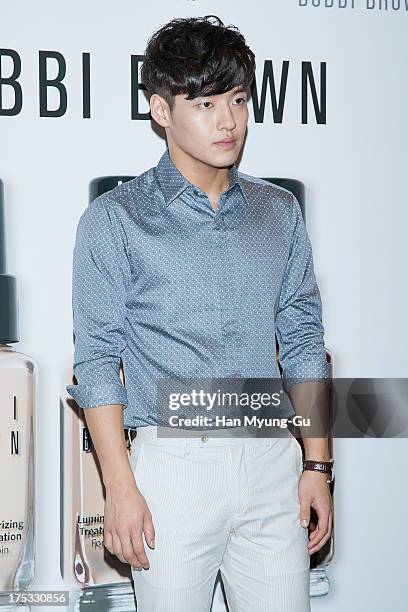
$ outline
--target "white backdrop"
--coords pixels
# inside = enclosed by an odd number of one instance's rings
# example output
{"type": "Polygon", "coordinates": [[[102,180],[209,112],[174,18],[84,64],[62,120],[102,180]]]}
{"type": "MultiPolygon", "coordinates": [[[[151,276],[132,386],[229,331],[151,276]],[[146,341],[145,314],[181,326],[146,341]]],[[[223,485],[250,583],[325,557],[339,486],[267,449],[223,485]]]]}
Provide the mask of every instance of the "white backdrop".
{"type": "MultiPolygon", "coordinates": [[[[307,225],[314,253],[316,275],[321,289],[327,347],[333,351],[336,376],[407,377],[407,300],[406,271],[408,99],[408,13],[404,2],[353,2],[327,2],[315,7],[304,0],[264,0],[239,4],[231,0],[158,0],[151,4],[121,0],[60,3],[19,1],[0,8],[0,47],[17,50],[22,60],[23,111],[16,117],[0,116],[0,177],[5,183],[8,271],[19,278],[21,341],[15,348],[34,357],[39,369],[37,424],[37,579],[32,588],[65,588],[59,576],[59,396],[61,375],[72,354],[71,286],[71,260],[76,224],[87,202],[89,181],[98,175],[137,174],[156,164],[166,145],[147,121],[130,120],[130,55],[143,53],[148,34],[170,19],[179,16],[217,14],[225,22],[239,26],[256,55],[259,93],[264,59],[272,60],[278,91],[283,61],[290,63],[282,124],[273,122],[270,100],[266,104],[264,122],[255,124],[251,104],[248,134],[239,170],[253,175],[298,178],[306,184],[307,225]],[[68,112],[61,118],[39,117],[38,50],[59,51],[67,61],[68,112]],[[319,92],[321,61],[327,64],[327,120],[318,125],[308,92],[308,123],[301,122],[301,63],[311,61],[319,92]],[[81,53],[91,53],[91,119],[81,119],[81,53]]],[[[407,440],[336,440],[336,554],[328,572],[332,585],[328,597],[312,600],[313,610],[380,612],[386,609],[399,612],[407,609],[406,574],[407,543],[406,528],[407,488],[401,484],[408,466],[407,440]]],[[[11,88],[3,87],[3,107],[13,106],[11,88]]],[[[50,89],[49,108],[56,108],[58,99],[50,89]]],[[[11,72],[11,63],[3,59],[3,75],[11,72]]],[[[141,111],[148,111],[146,99],[140,94],[141,111]]],[[[56,74],[55,64],[49,62],[49,76],[56,74]]],[[[215,603],[215,612],[224,608],[215,603]]]]}

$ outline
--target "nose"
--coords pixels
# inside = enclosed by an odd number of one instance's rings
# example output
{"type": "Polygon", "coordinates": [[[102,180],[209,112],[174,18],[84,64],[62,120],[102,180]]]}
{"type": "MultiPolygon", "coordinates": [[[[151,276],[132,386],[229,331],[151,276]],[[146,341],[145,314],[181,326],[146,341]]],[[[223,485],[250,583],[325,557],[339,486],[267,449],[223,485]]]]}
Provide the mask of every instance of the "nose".
{"type": "Polygon", "coordinates": [[[228,102],[224,104],[219,105],[219,112],[217,118],[217,129],[221,131],[223,130],[232,131],[236,127],[236,123],[232,112],[228,102]]]}

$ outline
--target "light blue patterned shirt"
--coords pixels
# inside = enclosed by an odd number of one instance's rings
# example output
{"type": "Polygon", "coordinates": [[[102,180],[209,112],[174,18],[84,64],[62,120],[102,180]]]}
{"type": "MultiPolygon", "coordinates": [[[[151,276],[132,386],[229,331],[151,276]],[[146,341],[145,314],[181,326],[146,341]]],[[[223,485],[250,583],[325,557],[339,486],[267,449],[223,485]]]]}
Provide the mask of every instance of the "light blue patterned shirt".
{"type": "Polygon", "coordinates": [[[155,415],[157,378],[200,377],[280,377],[276,357],[276,334],[283,380],[289,389],[297,380],[328,379],[329,371],[324,344],[321,299],[314,272],[311,246],[297,199],[290,191],[239,171],[235,165],[229,168],[230,187],[220,196],[217,209],[213,209],[206,194],[186,179],[175,166],[166,150],[156,166],[94,199],[79,219],[73,256],[73,280],[74,372],[78,385],[67,385],[67,391],[83,409],[117,403],[124,405],[124,426],[133,428],[158,424],[155,415]],[[121,357],[125,379],[123,387],[119,375],[121,357]]]}

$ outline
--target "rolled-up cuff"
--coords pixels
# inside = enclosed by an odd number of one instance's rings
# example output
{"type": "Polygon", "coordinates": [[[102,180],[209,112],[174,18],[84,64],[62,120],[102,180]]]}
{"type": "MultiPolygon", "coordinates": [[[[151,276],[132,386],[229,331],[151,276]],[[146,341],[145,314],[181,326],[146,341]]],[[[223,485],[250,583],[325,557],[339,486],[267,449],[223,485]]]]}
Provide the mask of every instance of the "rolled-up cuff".
{"type": "Polygon", "coordinates": [[[330,376],[330,366],[327,361],[315,360],[307,360],[300,363],[291,365],[284,370],[282,377],[285,387],[288,391],[295,385],[302,382],[329,382],[330,376]]]}
{"type": "Polygon", "coordinates": [[[87,408],[115,404],[120,404],[127,405],[127,392],[125,387],[119,383],[105,383],[107,384],[88,385],[84,384],[72,385],[65,386],[67,391],[81,408],[87,408]]]}

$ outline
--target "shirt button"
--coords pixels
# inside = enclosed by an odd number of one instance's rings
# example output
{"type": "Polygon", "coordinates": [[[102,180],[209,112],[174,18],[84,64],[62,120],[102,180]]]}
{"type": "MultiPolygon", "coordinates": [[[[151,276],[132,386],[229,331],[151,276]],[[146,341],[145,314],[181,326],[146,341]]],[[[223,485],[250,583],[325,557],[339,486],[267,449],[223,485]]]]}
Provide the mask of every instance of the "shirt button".
{"type": "Polygon", "coordinates": [[[202,436],[201,439],[202,442],[206,442],[208,441],[208,437],[206,436],[202,436]]]}

